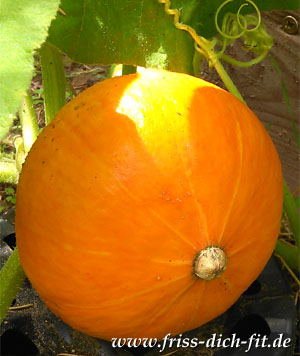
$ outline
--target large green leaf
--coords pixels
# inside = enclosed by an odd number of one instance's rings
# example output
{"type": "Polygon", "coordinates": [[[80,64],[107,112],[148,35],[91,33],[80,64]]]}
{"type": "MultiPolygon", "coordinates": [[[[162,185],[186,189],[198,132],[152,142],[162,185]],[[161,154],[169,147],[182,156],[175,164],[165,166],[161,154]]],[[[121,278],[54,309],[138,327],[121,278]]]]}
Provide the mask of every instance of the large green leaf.
{"type": "MultiPolygon", "coordinates": [[[[50,36],[49,41],[75,61],[92,64],[102,64],[121,63],[135,65],[163,67],[178,71],[191,72],[194,48],[193,43],[189,34],[174,27],[173,16],[167,15],[164,10],[164,5],[155,0],[62,0],[61,6],[67,15],[59,15],[53,23],[50,29],[50,36]]],[[[214,16],[218,8],[224,0],[171,0],[171,7],[181,10],[180,21],[191,26],[201,35],[208,38],[216,34],[216,29],[214,21],[214,16]]],[[[296,9],[299,5],[298,0],[254,0],[261,11],[276,9],[296,9]]],[[[226,12],[237,12],[239,7],[246,1],[235,0],[227,4],[220,14],[219,22],[226,12]]],[[[250,4],[242,9],[243,13],[255,12],[250,4]]]]}
{"type": "Polygon", "coordinates": [[[167,68],[175,68],[179,71],[191,73],[192,69],[192,60],[194,49],[193,41],[187,33],[177,30],[173,25],[173,17],[165,15],[163,6],[156,0],[104,0],[100,1],[90,0],[62,0],[61,7],[67,15],[59,15],[51,26],[49,41],[60,49],[72,59],[79,62],[108,64],[119,63],[167,68]]]}
{"type": "Polygon", "coordinates": [[[55,16],[59,5],[60,0],[16,0],[12,2],[11,0],[0,0],[0,51],[1,55],[0,68],[0,140],[5,136],[13,120],[15,113],[18,108],[27,88],[29,87],[33,69],[33,51],[41,45],[47,36],[47,32],[50,25],[51,21],[55,16]]]}

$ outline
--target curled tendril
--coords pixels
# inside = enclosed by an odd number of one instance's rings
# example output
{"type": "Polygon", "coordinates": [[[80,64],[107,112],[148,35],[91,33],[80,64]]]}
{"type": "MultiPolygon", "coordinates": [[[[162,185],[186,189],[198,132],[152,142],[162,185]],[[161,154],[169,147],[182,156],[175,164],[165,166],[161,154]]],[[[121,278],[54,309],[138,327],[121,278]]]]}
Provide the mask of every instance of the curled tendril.
{"type": "Polygon", "coordinates": [[[217,30],[221,36],[221,39],[217,43],[222,46],[220,51],[215,55],[218,57],[234,65],[242,67],[248,67],[260,62],[261,60],[265,58],[273,43],[273,39],[266,31],[264,24],[262,23],[260,11],[256,5],[252,0],[245,0],[246,2],[240,6],[236,14],[228,13],[224,15],[221,28],[218,23],[218,18],[221,10],[226,5],[235,0],[225,0],[217,10],[215,16],[215,24],[217,30]],[[240,38],[241,38],[243,42],[242,49],[256,53],[259,56],[247,62],[242,62],[230,57],[224,53],[227,46],[240,38]],[[244,7],[250,4],[255,10],[257,16],[251,15],[242,15],[241,12],[244,7]]]}
{"type": "MultiPolygon", "coordinates": [[[[236,15],[231,13],[226,13],[228,14],[225,14],[222,24],[222,33],[224,33],[226,35],[223,37],[229,40],[234,40],[240,38],[245,32],[245,30],[240,31],[240,27],[242,27],[237,23],[236,19],[236,15]],[[228,29],[230,29],[230,31],[231,35],[226,34],[226,30],[228,33],[228,29]]],[[[243,16],[243,20],[246,25],[246,21],[243,16]]]]}
{"type": "MultiPolygon", "coordinates": [[[[216,36],[210,40],[198,35],[194,29],[190,26],[180,22],[180,11],[171,7],[171,0],[157,0],[157,2],[164,5],[164,10],[166,14],[172,16],[174,25],[177,29],[188,32],[194,41],[195,49],[201,56],[207,59],[210,67],[214,66],[222,75],[223,80],[230,86],[234,86],[231,80],[224,71],[219,59],[222,59],[237,66],[243,67],[247,67],[260,62],[267,54],[272,45],[273,41],[272,37],[268,35],[262,22],[259,10],[252,0],[244,0],[248,3],[241,5],[236,14],[226,13],[223,19],[222,29],[219,27],[217,19],[221,10],[225,5],[234,0],[226,0],[218,9],[215,16],[215,21],[216,27],[222,38],[222,49],[217,54],[215,51],[215,46],[221,42],[216,36]],[[227,46],[242,36],[244,44],[244,50],[257,52],[259,56],[247,62],[241,62],[230,57],[224,53],[227,46]],[[251,15],[242,15],[241,10],[249,3],[254,7],[257,13],[258,17],[251,15]],[[249,26],[255,26],[251,28],[249,26]]],[[[238,94],[241,100],[243,98],[238,94]]]]}
{"type": "Polygon", "coordinates": [[[261,23],[261,15],[259,10],[256,4],[251,0],[244,0],[248,2],[243,4],[242,4],[235,15],[229,13],[225,15],[222,24],[222,30],[218,23],[218,19],[220,12],[226,5],[235,0],[225,0],[219,7],[216,12],[215,17],[215,25],[217,30],[223,38],[235,40],[243,36],[246,32],[250,32],[255,31],[260,27],[261,23]],[[248,3],[253,6],[258,16],[256,26],[253,28],[249,28],[249,24],[247,22],[246,17],[241,14],[241,10],[246,6],[248,6],[248,3]],[[236,33],[237,27],[239,28],[240,32],[236,33]]]}
{"type": "Polygon", "coordinates": [[[250,32],[258,30],[261,24],[261,14],[257,6],[254,2],[250,0],[245,0],[247,1],[253,6],[257,14],[257,23],[255,27],[253,28],[251,28],[247,27],[247,21],[245,20],[246,25],[244,28],[243,26],[240,22],[240,17],[242,16],[240,13],[243,7],[248,6],[248,3],[246,3],[240,6],[237,13],[237,20],[240,27],[247,32],[250,32]]]}

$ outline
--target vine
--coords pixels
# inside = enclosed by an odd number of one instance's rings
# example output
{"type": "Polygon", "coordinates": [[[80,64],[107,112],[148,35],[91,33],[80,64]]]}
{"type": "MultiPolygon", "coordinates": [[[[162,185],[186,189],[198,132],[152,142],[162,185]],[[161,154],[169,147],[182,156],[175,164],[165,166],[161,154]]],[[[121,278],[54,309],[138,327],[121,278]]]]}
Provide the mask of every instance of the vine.
{"type": "Polygon", "coordinates": [[[158,2],[165,5],[164,7],[166,14],[174,16],[174,26],[178,29],[188,32],[195,41],[195,50],[208,60],[210,66],[219,67],[218,59],[222,59],[236,66],[243,67],[249,67],[262,61],[267,55],[273,44],[273,39],[266,31],[265,27],[261,20],[261,14],[256,4],[251,0],[244,0],[248,2],[241,5],[236,14],[226,13],[223,19],[221,28],[218,23],[218,18],[223,7],[235,0],[227,0],[222,3],[217,10],[214,19],[216,28],[221,38],[217,37],[209,40],[197,34],[195,30],[191,26],[184,24],[179,21],[180,17],[180,11],[176,9],[171,9],[171,0],[158,0],[158,2]],[[251,51],[259,55],[257,57],[246,62],[239,61],[225,54],[226,48],[240,37],[243,41],[243,49],[247,51],[251,51]],[[257,17],[252,15],[242,15],[241,11],[248,3],[252,5],[257,13],[257,17]],[[221,50],[217,53],[215,49],[216,45],[221,45],[221,50]]]}
{"type": "Polygon", "coordinates": [[[194,29],[190,26],[179,22],[180,14],[179,10],[170,8],[171,5],[170,0],[158,0],[159,3],[164,4],[164,9],[166,14],[174,16],[174,25],[177,29],[185,31],[189,33],[195,42],[195,50],[208,60],[209,66],[213,66],[216,70],[222,80],[229,91],[243,102],[245,102],[242,96],[232,81],[230,77],[224,68],[214,50],[215,45],[217,44],[216,38],[211,41],[203,37],[198,35],[194,29]]]}
{"type": "Polygon", "coordinates": [[[249,28],[246,18],[240,13],[243,7],[249,5],[246,3],[240,6],[236,15],[229,13],[225,14],[222,25],[222,31],[218,24],[218,17],[220,12],[223,7],[234,0],[227,0],[221,4],[217,10],[215,16],[215,25],[218,32],[224,37],[228,39],[236,39],[242,36],[244,33],[256,31],[259,27],[261,23],[261,16],[260,12],[255,3],[251,0],[247,0],[254,8],[258,16],[257,23],[254,28],[249,28]],[[242,31],[238,34],[230,34],[232,27],[234,30],[238,29],[234,25],[235,20],[237,22],[238,26],[242,31]],[[242,20],[245,23],[242,26],[242,20]],[[230,23],[233,22],[233,24],[230,23]]]}

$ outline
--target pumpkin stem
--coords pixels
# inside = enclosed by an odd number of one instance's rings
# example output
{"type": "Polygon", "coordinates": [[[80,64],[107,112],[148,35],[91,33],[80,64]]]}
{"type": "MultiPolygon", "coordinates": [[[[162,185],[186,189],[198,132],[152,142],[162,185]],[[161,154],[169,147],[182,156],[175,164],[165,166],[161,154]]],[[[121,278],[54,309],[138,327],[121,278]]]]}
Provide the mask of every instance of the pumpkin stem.
{"type": "Polygon", "coordinates": [[[226,267],[227,258],[224,251],[220,247],[216,246],[210,246],[199,252],[197,254],[194,260],[193,269],[193,274],[197,277],[206,280],[210,280],[221,276],[224,271],[226,267]]]}

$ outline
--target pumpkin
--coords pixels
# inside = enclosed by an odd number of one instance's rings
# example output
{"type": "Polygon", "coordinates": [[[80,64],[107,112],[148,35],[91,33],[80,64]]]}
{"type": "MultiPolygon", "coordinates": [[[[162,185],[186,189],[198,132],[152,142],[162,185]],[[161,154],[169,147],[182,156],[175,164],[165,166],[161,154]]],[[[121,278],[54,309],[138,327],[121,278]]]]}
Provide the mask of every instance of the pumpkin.
{"type": "Polygon", "coordinates": [[[282,207],[282,176],[280,162],[270,137],[252,111],[231,94],[203,80],[187,75],[160,70],[148,69],[141,73],[105,80],[84,91],[62,109],[55,118],[42,132],[33,146],[24,164],[17,189],[16,218],[16,233],[21,263],[28,277],[44,302],[56,315],[74,328],[92,336],[109,340],[114,337],[154,337],[160,339],[169,333],[173,335],[198,327],[226,311],[258,276],[271,256],[280,227],[282,207]]]}

